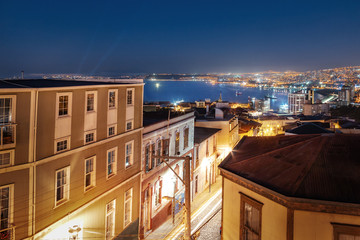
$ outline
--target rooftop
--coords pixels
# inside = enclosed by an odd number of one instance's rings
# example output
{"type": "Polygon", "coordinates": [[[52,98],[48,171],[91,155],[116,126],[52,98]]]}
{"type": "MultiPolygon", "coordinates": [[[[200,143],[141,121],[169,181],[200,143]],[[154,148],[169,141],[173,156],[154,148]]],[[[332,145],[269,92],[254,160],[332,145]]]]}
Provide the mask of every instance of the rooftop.
{"type": "Polygon", "coordinates": [[[324,128],[316,124],[309,122],[310,123],[305,123],[299,126],[289,130],[286,130],[287,133],[298,134],[329,134],[334,132],[327,130],[324,128]]]}
{"type": "MultiPolygon", "coordinates": [[[[127,81],[115,81],[107,82],[111,80],[105,81],[88,81],[82,80],[84,81],[66,80],[43,79],[13,79],[11,80],[0,80],[0,88],[41,88],[64,87],[82,86],[97,85],[111,85],[128,84],[132,84],[131,80],[127,79],[126,78],[127,81]]],[[[133,83],[139,83],[138,81],[134,81],[133,83]]]]}
{"type": "Polygon", "coordinates": [[[221,129],[211,128],[199,127],[195,127],[194,130],[194,143],[200,143],[207,139],[218,132],[222,130],[221,129]]]}
{"type": "Polygon", "coordinates": [[[175,111],[171,111],[170,109],[162,109],[158,111],[144,112],[143,113],[143,126],[145,127],[151,125],[171,119],[172,119],[186,114],[190,112],[175,111]],[[169,114],[170,112],[170,116],[169,114]]]}
{"type": "Polygon", "coordinates": [[[285,136],[263,137],[259,138],[251,137],[245,137],[234,149],[231,153],[219,166],[219,167],[286,196],[290,197],[360,204],[360,173],[360,147],[360,136],[356,135],[337,134],[329,135],[317,135],[301,135],[285,136]]]}

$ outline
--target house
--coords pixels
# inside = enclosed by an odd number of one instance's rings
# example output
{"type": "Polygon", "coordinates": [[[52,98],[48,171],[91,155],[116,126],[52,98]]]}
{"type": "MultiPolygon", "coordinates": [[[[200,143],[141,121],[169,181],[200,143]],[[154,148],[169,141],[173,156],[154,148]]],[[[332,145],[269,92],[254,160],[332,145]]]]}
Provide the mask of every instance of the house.
{"type": "MultiPolygon", "coordinates": [[[[167,156],[193,156],[194,136],[194,112],[176,112],[164,109],[154,112],[144,112],[143,146],[141,194],[141,213],[140,230],[141,238],[146,236],[157,228],[168,219],[176,216],[182,207],[181,203],[184,201],[184,187],[182,183],[165,163],[163,163],[161,158],[152,158],[153,155],[158,156],[162,155],[167,156]]],[[[170,158],[165,160],[179,176],[183,178],[184,170],[184,160],[175,160],[170,158]]]]}
{"type": "Polygon", "coordinates": [[[195,159],[193,167],[193,179],[192,196],[195,197],[199,193],[205,190],[208,187],[211,191],[211,184],[215,183],[218,174],[217,165],[224,159],[220,159],[217,150],[217,135],[222,129],[198,127],[195,127],[194,136],[194,157],[195,159]]]}
{"type": "Polygon", "coordinates": [[[100,82],[40,79],[28,79],[26,80],[1,80],[0,85],[0,124],[1,130],[0,159],[0,181],[1,223],[0,238],[7,239],[80,239],[112,239],[123,235],[132,236],[127,239],[137,239],[138,230],[141,168],[142,108],[143,84],[142,80],[100,82]]]}
{"type": "Polygon", "coordinates": [[[356,135],[337,134],[327,135],[313,135],[278,136],[257,138],[245,137],[219,166],[223,180],[222,235],[222,239],[242,239],[295,240],[330,239],[337,240],[356,239],[360,238],[360,177],[359,173],[360,169],[360,137],[356,135]]]}

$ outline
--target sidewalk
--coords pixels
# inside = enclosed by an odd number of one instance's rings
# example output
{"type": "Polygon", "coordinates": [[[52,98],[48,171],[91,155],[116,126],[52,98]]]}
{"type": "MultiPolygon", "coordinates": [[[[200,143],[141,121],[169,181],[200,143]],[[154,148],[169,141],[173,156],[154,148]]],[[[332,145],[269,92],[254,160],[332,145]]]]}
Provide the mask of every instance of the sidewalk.
{"type": "MultiPolygon", "coordinates": [[[[192,215],[197,212],[202,205],[219,191],[222,187],[222,178],[220,175],[216,178],[216,182],[212,185],[211,186],[211,191],[209,194],[209,188],[204,189],[204,191],[198,194],[193,200],[191,204],[191,209],[192,215]]],[[[145,239],[151,240],[164,239],[182,222],[182,214],[178,213],[176,219],[175,224],[174,226],[172,222],[172,218],[171,218],[164,223],[158,228],[149,234],[145,239]]]]}

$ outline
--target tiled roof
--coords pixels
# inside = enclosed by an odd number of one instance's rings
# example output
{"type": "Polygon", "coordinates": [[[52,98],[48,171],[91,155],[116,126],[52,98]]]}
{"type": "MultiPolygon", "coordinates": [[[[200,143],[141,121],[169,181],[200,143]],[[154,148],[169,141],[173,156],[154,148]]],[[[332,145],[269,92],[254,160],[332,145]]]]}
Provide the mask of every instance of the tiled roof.
{"type": "Polygon", "coordinates": [[[219,166],[219,167],[286,196],[310,199],[360,204],[360,146],[360,136],[356,135],[335,134],[333,135],[300,135],[265,137],[245,137],[219,166]]]}

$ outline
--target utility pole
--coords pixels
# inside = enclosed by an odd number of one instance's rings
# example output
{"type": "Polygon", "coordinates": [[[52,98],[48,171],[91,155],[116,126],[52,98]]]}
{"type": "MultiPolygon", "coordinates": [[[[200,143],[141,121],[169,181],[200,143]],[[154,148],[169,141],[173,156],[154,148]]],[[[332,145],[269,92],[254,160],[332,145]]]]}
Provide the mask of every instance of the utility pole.
{"type": "Polygon", "coordinates": [[[177,177],[178,177],[185,186],[185,219],[184,223],[185,227],[184,236],[184,240],[191,240],[191,214],[190,183],[191,179],[190,178],[191,173],[190,168],[191,163],[190,160],[193,159],[189,156],[184,157],[172,156],[159,156],[153,155],[152,158],[158,158],[162,159],[162,163],[163,161],[175,175],[177,177]],[[172,169],[170,165],[167,163],[166,159],[185,160],[185,171],[184,178],[186,179],[183,179],[176,173],[174,169],[172,169]]]}

